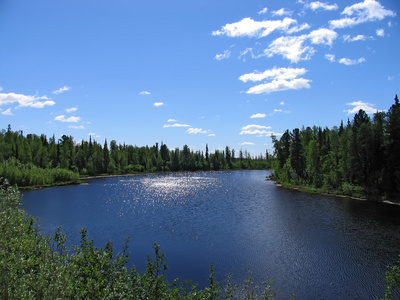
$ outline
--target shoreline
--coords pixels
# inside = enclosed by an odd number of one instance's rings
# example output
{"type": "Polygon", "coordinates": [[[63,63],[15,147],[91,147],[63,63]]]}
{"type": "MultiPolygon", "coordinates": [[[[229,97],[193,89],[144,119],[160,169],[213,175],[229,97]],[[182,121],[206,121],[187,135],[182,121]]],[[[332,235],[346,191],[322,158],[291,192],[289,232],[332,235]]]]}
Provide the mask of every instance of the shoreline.
{"type": "Polygon", "coordinates": [[[313,194],[317,194],[327,196],[331,196],[339,198],[348,198],[353,200],[364,201],[372,202],[377,203],[384,203],[384,204],[400,206],[400,202],[395,202],[388,200],[373,200],[362,197],[359,197],[342,194],[336,193],[331,193],[314,188],[309,187],[305,186],[297,186],[290,184],[289,185],[280,183],[274,179],[269,176],[267,176],[266,180],[271,181],[273,181],[276,186],[286,189],[293,190],[305,193],[313,194]]]}

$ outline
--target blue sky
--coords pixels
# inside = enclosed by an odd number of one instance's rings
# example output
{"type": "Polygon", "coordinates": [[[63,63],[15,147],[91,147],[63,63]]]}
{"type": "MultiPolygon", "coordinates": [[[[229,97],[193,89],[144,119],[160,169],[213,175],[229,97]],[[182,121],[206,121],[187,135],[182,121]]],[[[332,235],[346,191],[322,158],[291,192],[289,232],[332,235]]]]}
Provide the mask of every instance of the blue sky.
{"type": "Polygon", "coordinates": [[[204,150],[207,142],[211,151],[228,146],[237,150],[246,149],[254,156],[272,148],[270,134],[281,135],[285,130],[315,125],[330,128],[350,118],[361,108],[372,114],[378,110],[386,110],[394,103],[394,95],[400,92],[400,33],[399,26],[400,2],[396,0],[315,1],[297,0],[290,1],[174,0],[127,1],[2,0],[0,4],[0,128],[5,129],[9,123],[13,130],[59,137],[64,134],[73,136],[76,141],[94,139],[102,144],[105,140],[141,146],[164,142],[171,149],[187,144],[192,150],[204,150]]]}

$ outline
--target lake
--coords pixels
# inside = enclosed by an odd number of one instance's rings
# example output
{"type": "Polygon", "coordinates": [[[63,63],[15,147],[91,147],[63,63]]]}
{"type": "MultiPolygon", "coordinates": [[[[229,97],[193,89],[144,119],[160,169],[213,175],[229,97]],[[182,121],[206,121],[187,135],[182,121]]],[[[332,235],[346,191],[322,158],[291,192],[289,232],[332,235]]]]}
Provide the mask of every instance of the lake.
{"type": "Polygon", "coordinates": [[[62,231],[67,234],[69,244],[79,244],[80,228],[88,228],[88,237],[94,240],[96,246],[103,247],[107,241],[112,240],[115,252],[119,252],[127,236],[131,237],[130,244],[131,260],[139,270],[144,270],[147,253],[152,253],[152,244],[156,239],[166,256],[169,268],[165,276],[169,279],[191,280],[203,288],[207,283],[210,263],[214,265],[217,280],[223,282],[230,273],[235,282],[241,282],[248,277],[247,271],[251,271],[253,280],[259,284],[269,278],[274,280],[272,287],[278,292],[278,299],[288,299],[294,295],[298,299],[373,299],[377,296],[383,297],[386,267],[396,262],[400,253],[400,206],[304,193],[284,189],[267,180],[270,171],[227,171],[221,172],[170,173],[126,176],[90,179],[87,184],[52,188],[23,192],[22,206],[27,212],[40,220],[39,224],[44,234],[53,234],[58,225],[62,225],[62,231]]]}

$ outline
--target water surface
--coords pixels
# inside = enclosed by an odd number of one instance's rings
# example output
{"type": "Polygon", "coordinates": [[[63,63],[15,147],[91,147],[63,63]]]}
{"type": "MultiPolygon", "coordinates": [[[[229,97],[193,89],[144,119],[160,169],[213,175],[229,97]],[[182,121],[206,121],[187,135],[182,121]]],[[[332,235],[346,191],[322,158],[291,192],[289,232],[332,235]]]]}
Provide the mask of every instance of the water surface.
{"type": "Polygon", "coordinates": [[[235,281],[243,281],[251,270],[254,281],[260,283],[269,277],[274,280],[273,286],[277,291],[280,299],[287,299],[295,295],[300,299],[373,299],[377,296],[383,296],[386,266],[394,263],[400,253],[400,210],[398,206],[325,196],[307,194],[283,189],[266,180],[269,171],[231,171],[227,172],[207,172],[156,174],[114,177],[89,180],[87,185],[57,187],[23,193],[23,208],[35,217],[40,218],[40,226],[45,234],[52,234],[59,224],[68,236],[71,244],[79,244],[79,230],[84,227],[97,246],[103,246],[110,239],[118,252],[127,236],[131,237],[130,247],[132,262],[142,271],[147,253],[151,253],[152,243],[156,240],[166,254],[169,267],[167,279],[193,280],[203,288],[207,283],[209,265],[213,264],[219,281],[224,281],[227,274],[231,274],[235,281]]]}

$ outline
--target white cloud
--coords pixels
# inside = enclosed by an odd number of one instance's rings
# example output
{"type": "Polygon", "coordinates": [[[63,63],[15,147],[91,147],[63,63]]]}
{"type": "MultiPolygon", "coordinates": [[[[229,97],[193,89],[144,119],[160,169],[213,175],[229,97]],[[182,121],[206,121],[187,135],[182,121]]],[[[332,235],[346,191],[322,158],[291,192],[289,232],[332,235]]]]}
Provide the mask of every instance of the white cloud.
{"type": "Polygon", "coordinates": [[[4,88],[0,87],[0,91],[4,90],[2,89],[4,88]]]}
{"type": "Polygon", "coordinates": [[[353,65],[359,64],[366,61],[364,57],[360,57],[362,58],[357,59],[341,58],[339,61],[340,64],[343,64],[348,66],[353,65]]]}
{"type": "Polygon", "coordinates": [[[12,93],[0,93],[0,105],[5,105],[9,104],[18,103],[20,108],[21,107],[27,107],[42,108],[45,106],[51,106],[55,104],[55,102],[51,100],[50,100],[45,96],[36,96],[27,95],[12,93]],[[41,101],[44,100],[46,101],[41,101]]]}
{"type": "Polygon", "coordinates": [[[334,10],[338,9],[338,5],[335,3],[336,4],[331,4],[325,3],[318,1],[314,1],[316,2],[312,2],[308,5],[306,6],[315,11],[319,9],[328,10],[334,10]]]}
{"type": "Polygon", "coordinates": [[[364,110],[367,114],[373,114],[377,112],[382,112],[386,110],[379,110],[373,107],[375,105],[361,101],[355,101],[357,102],[345,103],[347,104],[345,105],[354,106],[353,108],[348,110],[344,110],[345,113],[346,111],[348,115],[351,114],[358,113],[360,109],[364,110]]]}
{"type": "Polygon", "coordinates": [[[76,123],[80,121],[81,118],[79,117],[73,116],[66,118],[65,115],[58,115],[60,116],[56,116],[55,119],[56,121],[72,123],[76,123]]]}
{"type": "Polygon", "coordinates": [[[239,77],[239,81],[240,80],[244,82],[251,81],[261,81],[265,79],[272,80],[272,81],[252,87],[246,92],[249,94],[254,94],[267,93],[292,89],[310,88],[310,80],[302,78],[296,78],[299,76],[304,74],[308,71],[303,68],[279,68],[274,67],[273,69],[267,70],[262,73],[253,73],[245,74],[239,77]]]}
{"type": "Polygon", "coordinates": [[[382,37],[386,36],[385,35],[384,29],[377,29],[376,32],[377,35],[382,37]]]}
{"type": "Polygon", "coordinates": [[[6,110],[1,112],[2,115],[13,116],[13,115],[10,108],[6,109],[6,110]]]}
{"type": "Polygon", "coordinates": [[[52,92],[54,94],[60,94],[71,89],[69,88],[71,87],[66,86],[59,88],[59,89],[52,92]]]}
{"type": "Polygon", "coordinates": [[[162,127],[167,128],[182,127],[191,127],[191,125],[185,124],[173,123],[175,124],[166,124],[162,127]]]}
{"type": "Polygon", "coordinates": [[[285,105],[284,101],[282,101],[278,104],[282,105],[285,105]]]}
{"type": "Polygon", "coordinates": [[[292,89],[296,89],[294,90],[305,88],[310,88],[309,84],[310,80],[302,78],[298,78],[300,79],[294,79],[289,81],[285,80],[275,80],[269,83],[263,84],[258,85],[251,88],[246,92],[249,94],[257,94],[274,92],[278,91],[282,91],[292,89]]]}
{"type": "Polygon", "coordinates": [[[316,51],[311,47],[303,45],[308,35],[302,35],[300,36],[283,36],[276,39],[270,44],[268,48],[264,50],[264,54],[269,57],[271,57],[276,54],[280,55],[289,60],[293,63],[293,62],[297,63],[301,60],[309,60],[316,51]]]}
{"type": "Polygon", "coordinates": [[[332,45],[333,41],[337,38],[338,34],[334,31],[329,29],[324,28],[320,28],[320,29],[315,30],[308,34],[308,38],[311,39],[311,43],[314,44],[326,44],[330,46],[332,45]]]}
{"type": "Polygon", "coordinates": [[[347,16],[347,17],[341,19],[329,21],[332,28],[342,28],[349,27],[363,23],[372,21],[381,20],[387,17],[394,17],[396,14],[393,12],[384,8],[380,3],[374,0],[364,0],[364,2],[360,2],[352,5],[345,8],[341,14],[347,16]]]}
{"type": "Polygon", "coordinates": [[[269,126],[265,126],[253,124],[251,124],[241,128],[240,136],[241,135],[247,135],[245,134],[254,135],[258,135],[259,137],[266,136],[270,136],[272,132],[267,130],[272,128],[269,126]]]}
{"type": "Polygon", "coordinates": [[[305,30],[310,28],[310,25],[308,23],[304,23],[304,24],[294,26],[287,30],[286,33],[291,34],[296,33],[300,31],[305,30]]]}
{"type": "Polygon", "coordinates": [[[275,11],[272,11],[272,15],[277,16],[291,15],[294,13],[290,11],[287,11],[283,8],[280,9],[275,11]]]}
{"type": "Polygon", "coordinates": [[[156,102],[152,104],[156,107],[162,106],[165,104],[162,102],[156,102]]]}
{"type": "Polygon", "coordinates": [[[325,54],[325,58],[330,61],[333,62],[335,61],[335,55],[331,54],[325,54]]]}
{"type": "Polygon", "coordinates": [[[208,132],[206,131],[201,128],[189,128],[186,132],[186,133],[191,134],[206,133],[208,132]]]}
{"type": "Polygon", "coordinates": [[[168,122],[177,122],[177,120],[173,119],[168,119],[167,123],[168,122]]]}
{"type": "Polygon", "coordinates": [[[72,108],[67,108],[66,111],[68,113],[77,111],[79,109],[76,107],[70,107],[72,108]]]}
{"type": "Polygon", "coordinates": [[[138,93],[141,95],[150,95],[151,93],[147,91],[142,91],[138,93]]]}
{"type": "Polygon", "coordinates": [[[245,36],[258,38],[267,36],[273,32],[277,30],[283,31],[287,31],[291,25],[297,24],[296,20],[289,18],[285,18],[282,20],[275,20],[255,21],[250,18],[245,18],[241,20],[241,21],[229,24],[224,25],[221,30],[213,31],[211,35],[226,35],[230,37],[241,37],[245,36]]]}
{"type": "Polygon", "coordinates": [[[208,136],[213,137],[216,135],[212,133],[210,134],[208,134],[208,136]]]}
{"type": "Polygon", "coordinates": [[[354,37],[352,37],[349,35],[344,35],[343,38],[344,41],[347,42],[364,41],[368,39],[373,39],[372,37],[368,37],[364,35],[358,35],[354,37]]]}
{"type": "Polygon", "coordinates": [[[243,143],[239,143],[239,145],[255,145],[255,143],[251,142],[241,142],[243,143]]]}
{"type": "Polygon", "coordinates": [[[230,50],[226,50],[221,54],[216,54],[215,59],[218,60],[228,59],[230,57],[231,53],[231,51],[230,50]]]}
{"type": "Polygon", "coordinates": [[[257,113],[252,115],[251,114],[250,118],[265,118],[266,116],[266,114],[262,113],[257,113]]]}
{"type": "Polygon", "coordinates": [[[75,129],[80,129],[81,130],[86,128],[82,125],[77,126],[71,125],[69,125],[71,126],[68,126],[68,128],[75,129]]]}
{"type": "Polygon", "coordinates": [[[245,74],[239,77],[239,80],[244,81],[242,82],[253,81],[253,82],[271,78],[274,79],[293,79],[301,75],[306,74],[307,70],[303,68],[279,68],[273,67],[275,68],[269,69],[267,70],[262,73],[257,72],[245,74]]]}
{"type": "Polygon", "coordinates": [[[265,8],[264,8],[260,11],[258,13],[259,15],[267,13],[268,9],[266,6],[265,8]]]}

